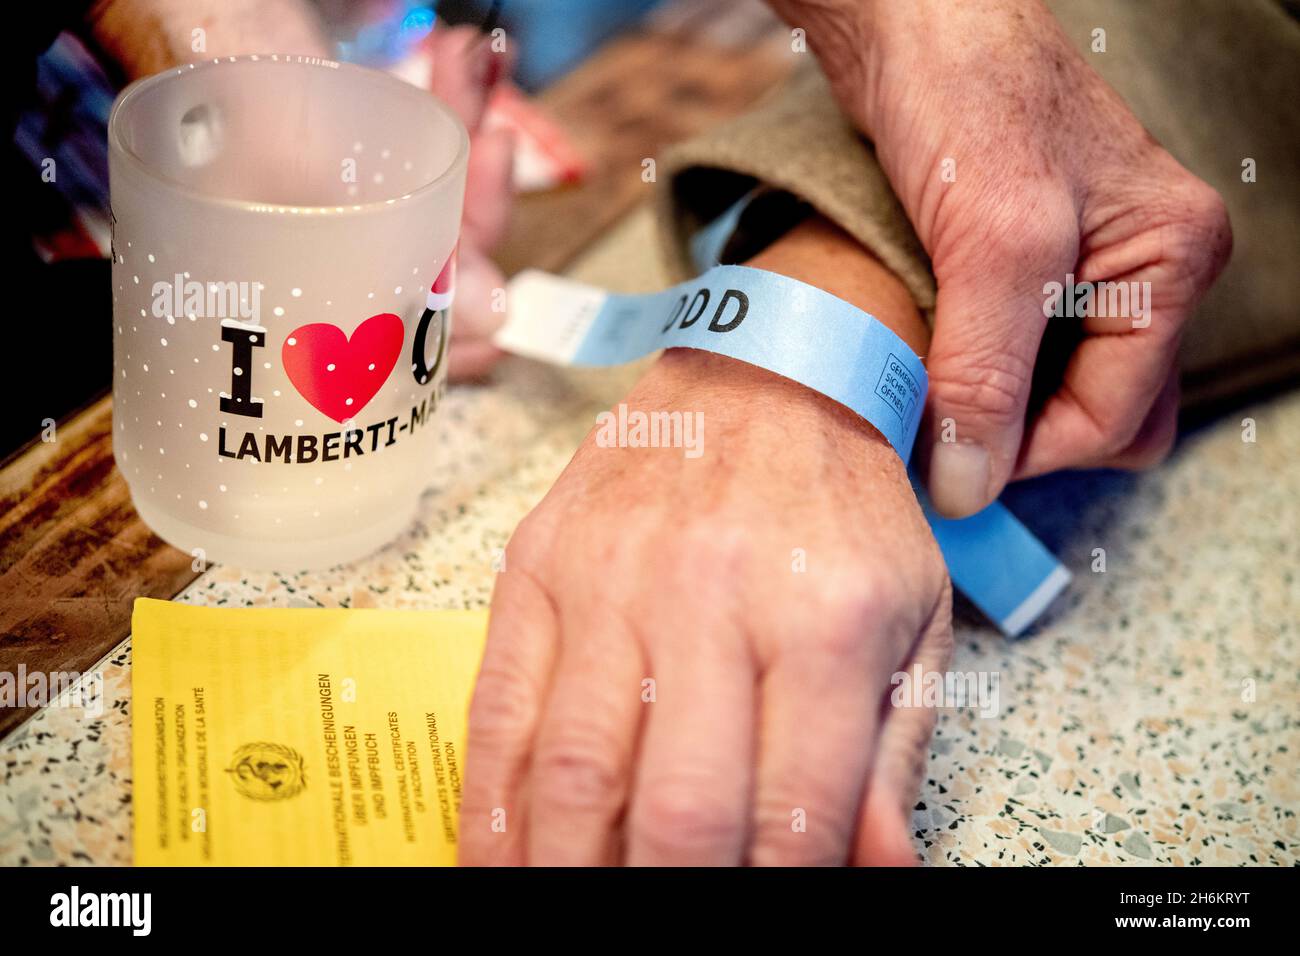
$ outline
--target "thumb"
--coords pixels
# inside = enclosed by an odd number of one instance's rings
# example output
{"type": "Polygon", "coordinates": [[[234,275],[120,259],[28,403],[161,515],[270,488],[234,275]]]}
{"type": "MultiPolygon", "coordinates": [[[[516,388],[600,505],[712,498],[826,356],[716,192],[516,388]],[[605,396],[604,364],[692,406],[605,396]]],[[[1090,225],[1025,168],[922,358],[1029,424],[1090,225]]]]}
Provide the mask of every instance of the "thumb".
{"type": "MultiPolygon", "coordinates": [[[[1014,267],[1024,265],[1023,257],[1001,257],[994,268],[956,274],[939,285],[933,335],[926,364],[930,383],[926,433],[931,441],[920,446],[921,466],[934,507],[943,515],[955,518],[971,515],[995,500],[1013,473],[1020,448],[1036,356],[1046,324],[1044,285],[1053,281],[1053,271],[1014,267]]],[[[1064,277],[1066,265],[1057,272],[1055,282],[1064,277]]]]}

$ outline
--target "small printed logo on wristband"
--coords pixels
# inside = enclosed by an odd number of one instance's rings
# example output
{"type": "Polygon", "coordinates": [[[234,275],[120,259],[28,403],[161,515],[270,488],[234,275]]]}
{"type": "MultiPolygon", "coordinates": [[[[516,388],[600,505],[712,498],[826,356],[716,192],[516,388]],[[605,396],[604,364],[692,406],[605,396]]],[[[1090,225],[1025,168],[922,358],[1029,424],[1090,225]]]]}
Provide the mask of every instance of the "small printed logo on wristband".
{"type": "MultiPolygon", "coordinates": [[[[910,457],[929,383],[923,363],[893,331],[867,313],[819,289],[775,273],[731,265],[714,267],[694,280],[654,294],[622,295],[535,270],[521,272],[510,282],[508,323],[496,335],[496,344],[509,352],[561,365],[602,367],[627,363],[666,348],[689,347],[724,355],[772,371],[830,397],[872,423],[905,461],[910,457]]],[[[955,583],[1008,636],[1017,636],[1036,619],[1070,579],[1069,573],[1005,507],[996,502],[977,515],[958,521],[945,520],[929,509],[923,490],[917,491],[955,583]]]]}

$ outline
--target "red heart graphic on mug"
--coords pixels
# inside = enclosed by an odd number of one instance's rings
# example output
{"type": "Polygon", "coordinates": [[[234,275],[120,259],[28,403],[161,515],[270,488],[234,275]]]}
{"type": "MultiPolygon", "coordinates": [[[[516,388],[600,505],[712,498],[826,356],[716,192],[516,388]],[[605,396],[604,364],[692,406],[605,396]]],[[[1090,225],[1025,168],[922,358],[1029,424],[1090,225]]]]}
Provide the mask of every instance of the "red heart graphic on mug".
{"type": "Polygon", "coordinates": [[[325,323],[315,323],[302,326],[290,333],[282,349],[282,361],[288,377],[300,394],[315,408],[340,423],[352,418],[374,397],[393,369],[402,349],[404,329],[401,319],[393,313],[382,313],[369,317],[357,327],[349,339],[338,326],[325,323]]]}

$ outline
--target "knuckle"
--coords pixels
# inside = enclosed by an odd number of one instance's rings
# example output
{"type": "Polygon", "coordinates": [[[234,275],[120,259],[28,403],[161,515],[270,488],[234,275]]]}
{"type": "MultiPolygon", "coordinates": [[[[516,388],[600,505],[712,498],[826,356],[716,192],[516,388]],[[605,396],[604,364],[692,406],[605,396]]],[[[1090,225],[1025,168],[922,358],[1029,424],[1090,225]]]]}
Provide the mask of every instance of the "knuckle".
{"type": "Polygon", "coordinates": [[[536,691],[531,681],[522,671],[506,662],[492,663],[485,661],[477,682],[470,709],[469,725],[473,742],[472,752],[487,753],[499,753],[516,746],[521,730],[531,724],[536,714],[536,691]]]}
{"type": "Polygon", "coordinates": [[[1091,426],[1091,433],[1087,445],[1092,455],[1105,459],[1118,455],[1132,443],[1141,428],[1147,410],[1141,403],[1112,401],[1091,401],[1077,393],[1071,392],[1078,407],[1082,410],[1091,426]]]}
{"type": "MultiPolygon", "coordinates": [[[[1079,245],[1078,221],[1074,198],[1068,188],[1054,182],[1028,191],[997,189],[983,195],[977,203],[979,227],[972,229],[964,225],[952,234],[958,253],[950,263],[942,249],[936,249],[936,266],[951,266],[962,272],[977,266],[1009,278],[1066,268],[1077,259],[1079,245]]],[[[967,217],[954,217],[953,222],[968,222],[967,217]]],[[[941,286],[946,276],[939,274],[941,286]]]]}
{"type": "Polygon", "coordinates": [[[1143,470],[1159,464],[1168,458],[1176,442],[1177,430],[1175,416],[1169,416],[1168,420],[1163,422],[1148,436],[1143,436],[1143,440],[1123,454],[1116,466],[1130,470],[1143,470]]]}
{"type": "Polygon", "coordinates": [[[649,785],[634,810],[631,825],[634,836],[659,853],[668,855],[700,848],[738,845],[742,839],[744,825],[737,815],[716,796],[717,788],[699,780],[667,779],[649,785]]]}
{"type": "Polygon", "coordinates": [[[1046,270],[1053,272],[1060,268],[1066,268],[1077,259],[1079,244],[1079,231],[1073,203],[1067,202],[1057,215],[1057,201],[1029,205],[1015,224],[1015,228],[1005,232],[996,253],[1005,257],[1003,263],[1012,275],[1040,272],[1046,270]]]}
{"type": "Polygon", "coordinates": [[[1173,208],[1167,232],[1167,251],[1176,271],[1175,278],[1188,283],[1191,294],[1198,294],[1217,278],[1230,257],[1233,245],[1233,232],[1227,207],[1221,195],[1212,187],[1189,174],[1172,189],[1169,203],[1173,208]]]}
{"type": "Polygon", "coordinates": [[[534,560],[548,551],[552,538],[549,519],[540,506],[531,511],[516,527],[509,540],[507,547],[509,557],[517,561],[534,560]]]}
{"type": "Polygon", "coordinates": [[[812,646],[823,654],[838,658],[852,657],[863,652],[865,630],[882,605],[870,588],[860,587],[853,592],[836,594],[820,600],[816,613],[817,627],[812,639],[812,646]]]}
{"type": "Polygon", "coordinates": [[[574,811],[589,811],[606,809],[621,802],[623,785],[618,759],[610,755],[609,748],[593,740],[570,737],[541,747],[535,757],[533,786],[538,800],[543,803],[574,811]]]}
{"type": "Polygon", "coordinates": [[[1222,197],[1211,188],[1206,187],[1206,194],[1198,210],[1199,239],[1204,248],[1202,272],[1207,285],[1217,277],[1231,256],[1234,241],[1232,227],[1227,207],[1222,197]]]}
{"type": "Polygon", "coordinates": [[[907,596],[900,590],[892,592],[880,580],[880,569],[860,560],[855,556],[842,556],[834,567],[808,583],[808,589],[799,601],[789,601],[789,609],[776,624],[788,638],[784,643],[790,651],[802,654],[810,649],[819,657],[843,658],[861,656],[865,647],[864,635],[871,622],[880,620],[907,596]]]}
{"type": "Polygon", "coordinates": [[[811,606],[799,607],[797,620],[792,620],[786,629],[791,637],[785,650],[800,654],[812,650],[817,660],[860,663],[881,652],[883,648],[909,643],[917,635],[917,621],[925,611],[923,594],[938,593],[938,584],[946,573],[941,565],[932,572],[923,567],[915,568],[906,560],[891,568],[882,568],[880,563],[848,560],[834,573],[825,575],[813,595],[811,606]]]}
{"type": "Polygon", "coordinates": [[[1142,415],[1131,408],[1105,406],[1094,410],[1093,414],[1098,433],[1099,450],[1102,455],[1107,457],[1117,455],[1131,444],[1141,428],[1142,415]]]}
{"type": "Polygon", "coordinates": [[[844,864],[852,835],[851,815],[833,811],[834,799],[826,793],[806,790],[802,793],[778,792],[758,797],[754,812],[754,839],[750,862],[759,866],[789,865],[812,866],[832,866],[844,864]],[[805,826],[798,832],[791,826],[795,810],[802,811],[805,826]]]}
{"type": "Polygon", "coordinates": [[[930,388],[936,408],[955,419],[958,438],[961,438],[962,416],[977,417],[996,426],[1011,426],[1022,418],[1032,375],[1032,363],[1016,352],[993,347],[965,350],[949,358],[942,370],[931,379],[930,388]]]}
{"type": "Polygon", "coordinates": [[[749,861],[752,865],[761,867],[782,866],[803,866],[826,867],[843,865],[846,857],[847,835],[833,835],[825,828],[818,828],[810,822],[806,832],[795,832],[791,829],[789,811],[782,815],[777,815],[771,820],[761,819],[756,822],[756,837],[749,861]]]}
{"type": "Polygon", "coordinates": [[[1232,235],[1231,222],[1226,204],[1221,194],[1212,187],[1198,180],[1192,190],[1188,203],[1192,220],[1198,231],[1203,234],[1212,249],[1224,252],[1231,247],[1232,235]]]}

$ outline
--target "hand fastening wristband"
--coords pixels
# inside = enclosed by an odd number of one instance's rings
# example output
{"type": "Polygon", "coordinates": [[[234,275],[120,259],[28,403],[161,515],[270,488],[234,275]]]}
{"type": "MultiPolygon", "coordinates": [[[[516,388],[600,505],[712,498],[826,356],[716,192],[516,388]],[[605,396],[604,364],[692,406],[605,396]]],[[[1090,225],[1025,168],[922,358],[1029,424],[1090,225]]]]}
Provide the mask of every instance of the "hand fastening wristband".
{"type": "MultiPolygon", "coordinates": [[[[723,265],[663,292],[625,296],[535,270],[522,272],[509,283],[509,320],[496,336],[497,346],[517,354],[562,365],[609,366],[626,363],[667,347],[694,348],[739,359],[796,381],[850,408],[877,428],[906,462],[911,454],[929,382],[922,362],[894,332],[867,313],[819,289],[782,275],[742,266],[723,265]]],[[[996,502],[975,516],[957,521],[938,517],[918,487],[924,510],[943,552],[953,582],[1007,634],[1014,637],[1037,617],[1069,580],[1069,573],[1003,506],[996,502]]]]}

